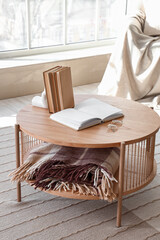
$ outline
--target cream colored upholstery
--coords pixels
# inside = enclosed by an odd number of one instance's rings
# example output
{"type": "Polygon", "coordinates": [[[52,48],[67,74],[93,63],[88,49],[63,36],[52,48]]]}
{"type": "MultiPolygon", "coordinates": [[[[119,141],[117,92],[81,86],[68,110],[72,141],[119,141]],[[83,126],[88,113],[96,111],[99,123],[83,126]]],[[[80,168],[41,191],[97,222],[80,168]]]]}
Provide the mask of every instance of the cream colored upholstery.
{"type": "Polygon", "coordinates": [[[145,15],[146,13],[146,18],[144,28],[144,32],[145,34],[154,36],[155,35],[160,35],[160,0],[143,0],[145,15]]]}
{"type": "MultiPolygon", "coordinates": [[[[157,11],[157,9],[160,4],[160,0],[142,0],[137,2],[137,8],[131,16],[127,16],[125,26],[122,32],[117,40],[115,47],[105,71],[104,75],[101,82],[98,87],[98,94],[108,95],[115,96],[124,97],[130,99],[137,100],[142,98],[146,96],[156,95],[160,95],[160,34],[158,29],[150,27],[149,22],[145,23],[147,18],[148,22],[150,18],[148,14],[148,9],[151,4],[157,3],[158,6],[154,6],[153,10],[157,11]],[[145,9],[147,9],[147,14],[146,16],[145,9]],[[146,32],[149,34],[148,36],[146,32]]],[[[154,13],[151,8],[151,12],[154,16],[154,13]]],[[[160,21],[159,17],[156,22],[160,21]]]]}

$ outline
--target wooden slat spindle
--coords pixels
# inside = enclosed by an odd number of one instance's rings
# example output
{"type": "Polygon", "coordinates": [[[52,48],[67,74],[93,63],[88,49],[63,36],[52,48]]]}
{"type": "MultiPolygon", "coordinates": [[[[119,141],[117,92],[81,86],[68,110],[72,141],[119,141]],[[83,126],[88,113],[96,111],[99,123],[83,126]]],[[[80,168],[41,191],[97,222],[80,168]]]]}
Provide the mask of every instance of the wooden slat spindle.
{"type": "MultiPolygon", "coordinates": [[[[16,168],[20,167],[20,148],[19,143],[20,145],[19,136],[19,130],[20,132],[19,127],[19,125],[17,124],[15,124],[15,146],[16,150],[15,148],[16,152],[16,168]]],[[[20,202],[21,202],[21,184],[19,180],[17,183],[17,201],[20,202]]]]}
{"type": "Polygon", "coordinates": [[[119,171],[119,175],[118,192],[118,198],[117,215],[117,227],[120,227],[121,226],[121,222],[122,208],[122,197],[123,193],[124,177],[124,170],[125,154],[125,143],[123,142],[121,143],[120,156],[119,171]]]}

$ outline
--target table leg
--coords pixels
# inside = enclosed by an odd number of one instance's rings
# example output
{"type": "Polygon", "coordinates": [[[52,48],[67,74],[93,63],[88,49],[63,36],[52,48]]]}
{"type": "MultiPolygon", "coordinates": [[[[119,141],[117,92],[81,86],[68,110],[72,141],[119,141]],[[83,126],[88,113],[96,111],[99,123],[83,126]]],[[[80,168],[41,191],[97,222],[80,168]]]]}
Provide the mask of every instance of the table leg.
{"type": "Polygon", "coordinates": [[[117,227],[120,227],[121,226],[121,222],[122,206],[122,198],[123,192],[124,176],[124,167],[125,151],[125,143],[123,142],[122,141],[120,151],[120,155],[119,172],[119,176],[118,191],[118,195],[117,212],[117,227]]]}
{"type": "MultiPolygon", "coordinates": [[[[20,165],[20,148],[19,143],[20,145],[19,138],[19,125],[17,124],[15,124],[15,140],[16,156],[16,167],[17,169],[20,165]]],[[[17,183],[17,201],[20,202],[21,202],[21,184],[19,180],[17,183]]]]}

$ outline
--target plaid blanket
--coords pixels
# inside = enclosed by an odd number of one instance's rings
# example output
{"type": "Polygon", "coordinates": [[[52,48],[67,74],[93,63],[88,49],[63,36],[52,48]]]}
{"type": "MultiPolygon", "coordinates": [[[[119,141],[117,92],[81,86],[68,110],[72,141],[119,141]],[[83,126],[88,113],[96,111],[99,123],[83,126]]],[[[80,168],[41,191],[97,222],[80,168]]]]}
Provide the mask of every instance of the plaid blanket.
{"type": "Polygon", "coordinates": [[[70,191],[78,193],[76,194],[94,195],[98,196],[102,199],[112,201],[117,197],[113,191],[113,181],[118,181],[113,177],[118,168],[119,164],[119,148],[93,148],[79,148],[59,146],[48,143],[43,143],[32,150],[28,156],[27,160],[20,167],[10,174],[13,181],[17,181],[32,180],[35,188],[39,188],[47,190],[51,189],[55,191],[70,191]]]}

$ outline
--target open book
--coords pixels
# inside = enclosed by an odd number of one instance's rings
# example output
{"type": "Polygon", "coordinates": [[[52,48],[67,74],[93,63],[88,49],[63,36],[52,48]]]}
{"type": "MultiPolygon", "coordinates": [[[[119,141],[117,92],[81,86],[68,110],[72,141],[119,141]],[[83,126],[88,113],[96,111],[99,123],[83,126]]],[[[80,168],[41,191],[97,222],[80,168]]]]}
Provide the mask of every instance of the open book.
{"type": "Polygon", "coordinates": [[[73,108],[64,109],[64,110],[58,112],[51,115],[50,118],[55,121],[67,126],[76,130],[81,130],[110,120],[123,116],[122,110],[118,108],[99,100],[95,98],[90,98],[88,99],[83,101],[78,104],[73,108]]]}

